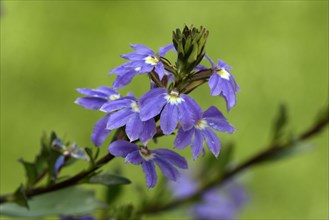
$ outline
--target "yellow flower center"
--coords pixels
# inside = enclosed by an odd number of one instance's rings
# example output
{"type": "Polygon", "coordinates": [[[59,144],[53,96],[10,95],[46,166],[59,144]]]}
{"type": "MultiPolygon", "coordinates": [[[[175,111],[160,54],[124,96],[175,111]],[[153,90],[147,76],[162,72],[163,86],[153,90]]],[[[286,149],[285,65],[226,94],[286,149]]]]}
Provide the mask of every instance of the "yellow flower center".
{"type": "Polygon", "coordinates": [[[131,107],[133,112],[140,112],[139,106],[138,106],[137,102],[133,101],[132,100],[131,107]]]}
{"type": "Polygon", "coordinates": [[[217,73],[217,74],[221,76],[221,78],[223,78],[229,80],[230,76],[230,74],[224,69],[226,68],[222,68],[218,70],[217,73]]]}
{"type": "Polygon", "coordinates": [[[155,65],[160,61],[155,57],[153,56],[146,56],[148,57],[144,58],[146,64],[155,65]]]}
{"type": "Polygon", "coordinates": [[[173,90],[173,91],[170,92],[170,94],[168,94],[164,97],[167,101],[169,103],[172,105],[177,105],[181,103],[182,102],[184,102],[184,99],[180,97],[178,92],[173,90]]]}
{"type": "Polygon", "coordinates": [[[196,128],[201,130],[205,129],[208,125],[206,121],[203,119],[201,119],[201,120],[197,122],[194,126],[196,128]]]}
{"type": "Polygon", "coordinates": [[[146,148],[148,147],[141,147],[139,150],[140,155],[147,161],[154,159],[154,157],[155,157],[153,153],[149,152],[151,151],[146,148]]]}
{"type": "Polygon", "coordinates": [[[109,99],[113,101],[114,100],[116,100],[120,98],[120,95],[118,94],[112,94],[114,95],[110,95],[109,98],[109,99]]]}

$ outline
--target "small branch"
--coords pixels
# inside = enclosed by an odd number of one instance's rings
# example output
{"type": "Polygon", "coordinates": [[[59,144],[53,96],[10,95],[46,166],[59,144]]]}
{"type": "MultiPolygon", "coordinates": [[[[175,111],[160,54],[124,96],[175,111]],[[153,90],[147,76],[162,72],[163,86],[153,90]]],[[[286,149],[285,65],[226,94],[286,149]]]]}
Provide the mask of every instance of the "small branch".
{"type": "MultiPolygon", "coordinates": [[[[234,168],[228,171],[222,175],[210,182],[204,185],[195,193],[187,198],[179,199],[174,200],[162,206],[151,206],[147,207],[141,211],[141,213],[148,214],[152,214],[173,209],[178,207],[182,205],[191,203],[202,196],[204,192],[214,187],[219,186],[227,180],[244,170],[265,161],[272,155],[277,153],[283,149],[283,148],[292,147],[294,143],[290,142],[285,144],[280,145],[276,145],[270,146],[263,151],[257,154],[234,168]]],[[[312,137],[322,131],[329,122],[329,116],[328,114],[321,119],[310,128],[300,135],[297,139],[297,141],[303,141],[308,139],[312,137]]]]}
{"type": "MultiPolygon", "coordinates": [[[[29,198],[38,195],[55,191],[72,186],[77,184],[81,181],[110,161],[116,157],[109,153],[108,153],[97,161],[95,165],[91,168],[87,170],[82,171],[74,176],[61,182],[51,185],[44,187],[40,187],[32,189],[29,189],[25,191],[25,195],[29,198]]],[[[121,128],[122,129],[117,129],[117,130],[111,142],[112,142],[119,139],[125,139],[125,133],[123,129],[121,128]]],[[[13,198],[13,194],[8,194],[6,195],[1,195],[0,198],[0,204],[4,203],[13,198]]]]}

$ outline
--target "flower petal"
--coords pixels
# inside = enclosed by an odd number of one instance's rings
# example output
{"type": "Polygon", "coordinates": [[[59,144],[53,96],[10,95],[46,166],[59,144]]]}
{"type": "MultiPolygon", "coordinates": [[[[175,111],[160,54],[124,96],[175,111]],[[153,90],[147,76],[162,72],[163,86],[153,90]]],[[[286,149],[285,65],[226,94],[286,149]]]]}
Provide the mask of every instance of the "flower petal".
{"type": "Polygon", "coordinates": [[[143,159],[140,154],[139,151],[134,151],[130,153],[126,156],[125,161],[125,162],[137,165],[141,164],[143,161],[143,159]]]}
{"type": "Polygon", "coordinates": [[[108,95],[101,91],[93,89],[85,88],[78,88],[77,91],[82,94],[88,96],[96,97],[106,99],[108,98],[108,95]]]}
{"type": "Polygon", "coordinates": [[[220,81],[222,80],[220,76],[218,74],[214,73],[213,73],[209,79],[208,84],[210,88],[211,94],[212,96],[216,96],[220,94],[222,90],[221,88],[220,81]]]}
{"type": "Polygon", "coordinates": [[[109,96],[114,95],[119,95],[119,93],[115,90],[109,87],[105,86],[101,86],[97,88],[97,91],[103,92],[105,94],[109,97],[109,96]]]}
{"type": "Polygon", "coordinates": [[[142,164],[142,168],[145,175],[147,187],[149,188],[153,188],[155,185],[157,181],[157,176],[155,166],[153,161],[144,161],[142,164]]]}
{"type": "Polygon", "coordinates": [[[180,149],[182,149],[186,147],[192,143],[192,139],[194,132],[194,128],[193,128],[189,130],[185,131],[181,128],[179,128],[178,131],[176,138],[174,142],[174,144],[175,148],[180,149]]]}
{"type": "Polygon", "coordinates": [[[162,80],[162,79],[165,74],[165,72],[164,65],[160,62],[156,64],[155,67],[155,71],[159,77],[160,80],[162,80]]]}
{"type": "Polygon", "coordinates": [[[91,137],[92,142],[96,145],[94,146],[100,146],[104,141],[108,135],[111,131],[111,130],[106,128],[106,126],[110,116],[108,113],[106,116],[102,118],[98,121],[96,123],[93,129],[93,131],[91,137]]]}
{"type": "Polygon", "coordinates": [[[222,91],[221,95],[223,96],[226,101],[227,108],[228,112],[234,105],[235,107],[236,101],[236,96],[234,88],[234,86],[231,81],[230,81],[223,79],[222,78],[223,83],[221,83],[222,91]]]}
{"type": "Polygon", "coordinates": [[[123,87],[127,85],[131,82],[133,78],[137,73],[135,70],[128,70],[125,74],[121,75],[117,75],[116,79],[115,80],[112,85],[114,89],[118,89],[123,87]]]}
{"type": "Polygon", "coordinates": [[[80,97],[82,98],[77,98],[75,101],[75,103],[85,108],[93,110],[99,110],[102,106],[103,104],[107,102],[107,100],[102,98],[94,97],[80,97]]]}
{"type": "Polygon", "coordinates": [[[172,104],[168,103],[164,108],[161,114],[160,119],[160,126],[164,134],[168,135],[172,133],[175,129],[177,125],[178,121],[178,110],[177,106],[172,104]]]}
{"type": "Polygon", "coordinates": [[[182,169],[187,169],[188,167],[187,161],[186,161],[184,157],[181,156],[177,153],[168,149],[158,148],[160,149],[156,149],[152,151],[157,154],[157,158],[161,158],[182,169]]]}
{"type": "Polygon", "coordinates": [[[140,113],[141,120],[144,121],[148,120],[159,114],[165,104],[166,104],[167,100],[163,97],[167,94],[167,90],[164,88],[154,88],[156,89],[152,89],[146,93],[139,99],[140,113]]]}
{"type": "Polygon", "coordinates": [[[160,158],[155,158],[154,160],[159,167],[162,173],[169,179],[173,181],[177,181],[175,180],[179,177],[179,173],[177,169],[172,165],[168,162],[160,158]]]}
{"type": "Polygon", "coordinates": [[[163,55],[164,57],[166,53],[170,50],[174,48],[174,45],[173,44],[169,44],[163,47],[159,48],[159,55],[163,57],[163,55]]]}
{"type": "Polygon", "coordinates": [[[127,121],[125,130],[128,137],[130,141],[132,141],[137,140],[140,136],[141,131],[142,133],[143,127],[143,123],[140,118],[138,113],[134,113],[131,117],[130,115],[130,119],[127,121]]]}
{"type": "Polygon", "coordinates": [[[186,95],[182,94],[181,96],[184,100],[184,102],[183,102],[178,105],[177,104],[179,111],[179,119],[181,123],[183,130],[189,130],[193,127],[195,123],[201,119],[202,111],[200,107],[198,105],[193,99],[186,95]]]}
{"type": "Polygon", "coordinates": [[[204,118],[207,122],[210,127],[221,132],[232,133],[236,130],[235,129],[231,124],[229,124],[224,116],[216,107],[212,106],[205,111],[203,116],[204,118]]]}
{"type": "Polygon", "coordinates": [[[203,130],[203,135],[206,141],[208,147],[211,152],[212,152],[217,158],[220,150],[221,145],[220,142],[220,141],[216,134],[208,127],[203,130]]]}
{"type": "Polygon", "coordinates": [[[134,151],[138,151],[139,149],[137,145],[124,140],[118,140],[113,142],[112,142],[109,147],[108,150],[110,153],[117,157],[125,157],[130,153],[134,151]]]}
{"type": "Polygon", "coordinates": [[[148,47],[142,44],[130,44],[130,47],[133,48],[136,52],[136,53],[140,54],[149,55],[153,55],[155,54],[153,50],[152,50],[148,47]]]}
{"type": "Polygon", "coordinates": [[[65,158],[63,155],[58,158],[57,159],[54,166],[54,175],[56,178],[60,169],[64,164],[65,160],[65,158]]]}
{"type": "Polygon", "coordinates": [[[128,98],[124,97],[124,98],[119,99],[108,102],[103,105],[100,109],[102,111],[107,112],[111,112],[124,108],[129,108],[131,106],[132,102],[132,100],[128,98]]]}
{"type": "Polygon", "coordinates": [[[111,112],[107,125],[107,129],[111,129],[112,130],[116,128],[122,127],[122,126],[126,125],[126,124],[130,118],[134,113],[129,109],[123,109],[116,112],[112,113],[111,112]]]}
{"type": "Polygon", "coordinates": [[[203,149],[203,137],[201,131],[200,131],[197,129],[195,129],[194,136],[192,141],[192,145],[191,147],[193,159],[195,159],[199,157],[203,149]]]}
{"type": "Polygon", "coordinates": [[[215,63],[213,61],[209,56],[205,55],[204,58],[205,58],[211,63],[212,67],[216,67],[215,63]]]}
{"type": "Polygon", "coordinates": [[[154,135],[156,132],[156,124],[154,119],[150,119],[141,123],[143,123],[143,128],[140,134],[140,138],[139,136],[140,142],[145,143],[151,139],[154,135]]]}

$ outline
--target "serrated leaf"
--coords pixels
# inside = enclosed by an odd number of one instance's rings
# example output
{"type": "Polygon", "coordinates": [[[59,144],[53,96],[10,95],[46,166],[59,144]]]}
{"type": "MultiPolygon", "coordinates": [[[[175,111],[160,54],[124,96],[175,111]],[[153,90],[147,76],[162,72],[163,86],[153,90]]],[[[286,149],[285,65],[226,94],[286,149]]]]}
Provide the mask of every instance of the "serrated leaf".
{"type": "Polygon", "coordinates": [[[19,159],[19,162],[23,164],[25,171],[25,172],[27,179],[27,184],[29,187],[33,186],[36,181],[37,181],[38,175],[37,169],[35,164],[22,160],[24,159],[19,159]]]}
{"type": "Polygon", "coordinates": [[[90,213],[99,208],[104,208],[104,204],[96,200],[95,196],[93,191],[81,188],[75,187],[71,187],[65,189],[33,197],[29,202],[30,209],[28,210],[14,203],[6,203],[0,206],[0,211],[2,215],[17,217],[34,217],[34,218],[47,216],[54,215],[63,215],[67,216],[72,215],[82,215],[90,213]]]}
{"type": "Polygon", "coordinates": [[[24,210],[29,209],[29,206],[27,198],[25,194],[23,185],[21,184],[17,190],[15,191],[14,196],[14,202],[21,207],[23,207],[26,209],[24,210]]]}
{"type": "Polygon", "coordinates": [[[119,176],[111,174],[105,173],[101,173],[96,175],[95,175],[90,178],[87,183],[96,184],[100,184],[108,186],[119,185],[128,184],[132,182],[129,179],[119,176]]]}

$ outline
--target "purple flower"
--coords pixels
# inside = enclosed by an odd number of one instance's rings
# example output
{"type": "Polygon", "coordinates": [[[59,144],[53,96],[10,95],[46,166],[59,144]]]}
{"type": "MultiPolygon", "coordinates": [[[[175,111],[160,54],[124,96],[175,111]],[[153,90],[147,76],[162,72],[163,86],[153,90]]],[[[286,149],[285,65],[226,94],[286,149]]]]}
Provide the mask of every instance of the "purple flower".
{"type": "Polygon", "coordinates": [[[85,108],[95,110],[99,110],[103,104],[107,103],[106,102],[120,98],[120,94],[118,93],[113,89],[105,86],[101,86],[96,89],[80,88],[77,89],[78,92],[84,95],[86,95],[86,97],[76,98],[75,103],[85,108]]]}
{"type": "Polygon", "coordinates": [[[198,121],[198,117],[202,111],[198,105],[193,99],[188,96],[184,94],[180,94],[175,90],[170,91],[164,88],[156,88],[150,90],[139,99],[140,111],[140,116],[143,121],[149,120],[157,115],[161,112],[160,119],[160,126],[164,134],[171,134],[175,129],[179,120],[183,130],[188,130],[192,128],[194,124],[198,121]]]}
{"type": "Polygon", "coordinates": [[[181,128],[179,128],[177,136],[174,142],[175,148],[182,149],[189,145],[191,145],[192,154],[194,159],[200,156],[201,152],[203,151],[204,141],[205,140],[210,151],[217,157],[219,153],[220,149],[220,141],[219,139],[213,130],[214,129],[221,132],[232,133],[236,130],[231,126],[221,112],[216,108],[216,107],[212,106],[203,113],[190,130],[185,130],[185,131],[181,128]]]}
{"type": "Polygon", "coordinates": [[[210,62],[214,71],[212,75],[209,79],[208,83],[211,91],[211,95],[214,96],[220,95],[225,99],[228,112],[236,103],[236,92],[240,91],[239,87],[236,82],[233,76],[229,71],[231,70],[231,67],[223,62],[222,60],[218,60],[218,64],[216,66],[215,64],[209,57],[205,56],[210,62]]]}
{"type": "Polygon", "coordinates": [[[138,105],[137,99],[132,96],[127,96],[107,103],[102,106],[101,110],[109,113],[108,120],[106,124],[106,129],[111,130],[124,126],[126,126],[125,129],[127,135],[130,141],[134,141],[138,139],[143,143],[145,143],[152,138],[156,131],[156,124],[154,119],[152,118],[143,122],[140,118],[140,109],[138,105]]]}
{"type": "Polygon", "coordinates": [[[54,139],[51,146],[53,150],[57,151],[62,154],[62,155],[58,157],[55,163],[54,168],[54,173],[55,177],[57,176],[60,169],[64,166],[65,162],[68,158],[83,159],[87,161],[89,161],[89,159],[85,153],[83,149],[79,148],[75,143],[68,145],[63,144],[62,140],[58,138],[54,139]]]}
{"type": "Polygon", "coordinates": [[[131,44],[130,46],[136,51],[121,55],[122,58],[129,60],[129,62],[123,64],[111,70],[110,74],[114,73],[118,75],[113,84],[113,87],[118,89],[130,83],[132,79],[135,75],[140,74],[151,72],[153,69],[158,75],[161,81],[164,76],[169,74],[165,72],[164,66],[160,60],[160,57],[165,55],[167,52],[173,48],[173,45],[171,44],[168,45],[159,49],[159,54],[157,54],[152,50],[144,45],[140,44],[131,44]]]}
{"type": "Polygon", "coordinates": [[[98,121],[96,123],[94,126],[91,137],[92,142],[96,145],[94,146],[98,146],[102,145],[102,144],[111,131],[111,130],[107,128],[107,123],[109,119],[110,115],[111,114],[107,114],[98,121]]]}
{"type": "Polygon", "coordinates": [[[109,152],[117,157],[124,157],[126,162],[137,165],[142,165],[142,168],[145,175],[147,187],[152,188],[154,187],[157,181],[157,176],[156,172],[155,163],[159,167],[162,173],[170,180],[175,181],[179,177],[179,173],[176,167],[183,169],[187,169],[188,167],[186,160],[181,156],[175,152],[170,150],[161,148],[153,150],[149,150],[146,146],[139,146],[130,142],[122,140],[118,140],[109,145],[109,152]]]}
{"type": "MultiPolygon", "coordinates": [[[[216,219],[231,220],[236,219],[236,216],[243,206],[247,201],[247,196],[244,188],[239,184],[233,180],[229,180],[219,187],[213,188],[203,193],[200,201],[190,207],[189,212],[195,219],[204,220],[212,220],[216,219]]],[[[198,179],[192,179],[191,174],[184,172],[177,181],[170,184],[174,197],[182,199],[189,197],[196,193],[199,187],[200,183],[198,179]]]]}

